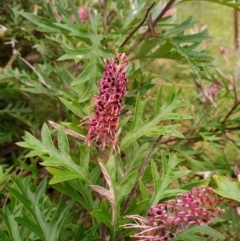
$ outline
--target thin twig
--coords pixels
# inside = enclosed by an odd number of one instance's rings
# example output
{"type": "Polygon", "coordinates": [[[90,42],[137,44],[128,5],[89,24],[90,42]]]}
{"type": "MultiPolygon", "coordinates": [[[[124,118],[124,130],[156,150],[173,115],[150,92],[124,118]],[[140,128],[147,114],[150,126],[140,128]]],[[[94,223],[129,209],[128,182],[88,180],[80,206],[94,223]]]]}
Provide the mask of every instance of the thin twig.
{"type": "Polygon", "coordinates": [[[232,143],[238,148],[240,148],[240,145],[236,143],[238,142],[237,141],[231,138],[226,135],[226,139],[230,141],[232,143]]]}
{"type": "MultiPolygon", "coordinates": [[[[171,137],[159,143],[161,145],[166,145],[171,142],[175,142],[181,140],[188,142],[193,141],[199,141],[203,139],[202,137],[198,136],[194,136],[192,137],[186,137],[185,139],[178,137],[171,137]]],[[[233,127],[225,127],[225,132],[229,132],[233,131],[240,130],[240,126],[235,126],[233,127]]],[[[214,134],[218,134],[218,132],[222,132],[222,130],[217,128],[214,129],[209,131],[212,132],[214,134]]],[[[185,134],[189,133],[191,131],[189,130],[182,134],[185,136],[185,134]]],[[[186,144],[187,143],[183,144],[186,145],[186,144]]],[[[197,132],[197,129],[196,130],[197,132]]]]}
{"type": "Polygon", "coordinates": [[[159,15],[157,17],[153,22],[153,26],[155,26],[160,19],[161,21],[161,19],[168,10],[169,10],[176,0],[170,0],[166,5],[159,15]]]}
{"type": "Polygon", "coordinates": [[[49,4],[53,14],[57,22],[60,23],[62,19],[62,18],[58,13],[56,8],[51,1],[52,0],[44,0],[47,1],[45,2],[49,4]]]}
{"type": "Polygon", "coordinates": [[[40,82],[46,87],[49,89],[51,89],[51,88],[45,81],[41,75],[34,67],[35,66],[33,66],[23,58],[20,56],[19,57],[25,64],[29,66],[38,77],[40,82]]]}
{"type": "MultiPolygon", "coordinates": [[[[235,101],[235,105],[238,101],[237,86],[238,67],[237,65],[237,68],[235,70],[235,74],[232,67],[232,65],[229,61],[229,60],[226,55],[223,55],[223,57],[228,69],[229,69],[230,73],[232,77],[232,84],[234,96],[235,101]]],[[[222,74],[221,71],[220,73],[222,74]]]]}
{"type": "Polygon", "coordinates": [[[132,199],[134,194],[138,188],[139,186],[139,180],[142,179],[143,176],[146,170],[146,169],[150,162],[152,156],[156,148],[159,144],[162,137],[162,135],[160,135],[152,147],[142,167],[140,170],[139,176],[137,180],[135,181],[134,185],[127,198],[125,201],[125,202],[121,211],[122,215],[124,213],[129,205],[129,204],[132,199]]]}
{"type": "MultiPolygon", "coordinates": [[[[154,25],[150,26],[154,28],[157,23],[163,16],[166,12],[166,11],[170,9],[173,4],[174,4],[175,0],[170,0],[166,5],[159,15],[157,17],[153,22],[153,24],[154,25]]],[[[149,25],[147,29],[144,33],[143,33],[131,48],[129,49],[128,54],[132,52],[144,39],[147,35],[150,29],[149,25]]]]}
{"type": "Polygon", "coordinates": [[[239,65],[237,65],[235,70],[235,74],[233,74],[233,87],[235,102],[236,104],[238,101],[238,95],[237,91],[238,77],[239,69],[239,65]]]}
{"type": "Polygon", "coordinates": [[[237,67],[235,75],[233,77],[233,88],[235,103],[239,102],[238,101],[238,97],[237,88],[237,79],[238,73],[238,69],[237,67]]]}
{"type": "Polygon", "coordinates": [[[107,7],[107,0],[99,0],[100,2],[100,3],[102,10],[103,26],[103,33],[107,33],[107,15],[106,11],[107,7]]]}
{"type": "Polygon", "coordinates": [[[148,15],[150,11],[153,7],[155,5],[155,1],[147,10],[145,15],[143,19],[136,27],[129,35],[124,41],[121,45],[120,48],[122,48],[129,40],[134,34],[144,23],[147,19],[148,15]]]}
{"type": "Polygon", "coordinates": [[[13,53],[11,57],[7,63],[4,68],[4,70],[6,70],[10,68],[11,68],[11,67],[15,60],[17,56],[18,55],[20,50],[18,50],[18,51],[14,49],[13,52],[13,53]]]}
{"type": "MultiPolygon", "coordinates": [[[[60,125],[54,122],[49,120],[48,122],[54,129],[59,130],[61,129],[59,128],[63,128],[64,132],[68,135],[76,138],[80,140],[86,141],[86,137],[85,136],[78,133],[67,128],[63,127],[60,125]]],[[[101,151],[101,149],[98,145],[98,144],[93,142],[93,146],[94,144],[96,148],[101,151]]]]}
{"type": "Polygon", "coordinates": [[[48,122],[54,129],[59,130],[60,130],[61,127],[62,127],[66,134],[76,138],[80,140],[86,141],[84,140],[86,139],[85,136],[71,130],[61,126],[60,125],[54,122],[49,120],[48,122]]]}
{"type": "Polygon", "coordinates": [[[233,114],[234,110],[240,105],[240,101],[239,101],[235,103],[224,118],[223,119],[221,122],[221,124],[224,124],[229,117],[229,116],[233,114]]]}

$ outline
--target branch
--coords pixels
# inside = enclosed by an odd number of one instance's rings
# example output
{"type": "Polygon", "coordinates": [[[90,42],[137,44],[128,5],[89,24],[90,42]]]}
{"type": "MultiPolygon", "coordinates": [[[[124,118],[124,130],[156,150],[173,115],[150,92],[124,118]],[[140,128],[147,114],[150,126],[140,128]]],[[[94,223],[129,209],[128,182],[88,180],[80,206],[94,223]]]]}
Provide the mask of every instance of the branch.
{"type": "Polygon", "coordinates": [[[45,0],[47,4],[49,4],[53,14],[57,22],[60,23],[62,19],[62,18],[58,13],[56,8],[51,1],[52,0],[45,0]]]}
{"type": "Polygon", "coordinates": [[[15,50],[14,48],[13,53],[11,57],[7,63],[4,68],[4,70],[6,70],[10,68],[11,68],[12,65],[16,59],[17,55],[18,55],[20,50],[15,50]]]}
{"type": "Polygon", "coordinates": [[[107,33],[107,16],[106,12],[107,4],[107,0],[100,0],[100,4],[102,9],[103,26],[103,33],[107,33]]]}
{"type": "Polygon", "coordinates": [[[170,9],[173,4],[174,4],[175,0],[170,0],[166,5],[159,15],[157,17],[153,22],[153,26],[155,26],[160,19],[161,21],[161,19],[166,12],[170,9]]]}
{"type": "Polygon", "coordinates": [[[20,56],[19,57],[25,64],[29,66],[38,77],[39,81],[46,87],[49,89],[51,89],[51,85],[50,87],[45,81],[40,73],[39,74],[33,65],[32,65],[23,58],[20,56]]]}
{"type": "Polygon", "coordinates": [[[229,116],[233,114],[234,110],[240,105],[240,101],[236,102],[235,103],[233,106],[224,118],[221,122],[221,124],[224,124],[229,117],[229,116]]]}
{"type": "MultiPolygon", "coordinates": [[[[159,20],[160,20],[167,11],[168,10],[169,10],[176,0],[169,0],[169,1],[161,12],[153,22],[153,23],[152,27],[154,28],[159,20]]],[[[144,39],[147,35],[150,29],[149,25],[147,29],[147,30],[143,33],[131,48],[129,49],[128,54],[132,52],[144,39]]]]}
{"type": "MultiPolygon", "coordinates": [[[[84,140],[86,139],[85,136],[71,130],[64,127],[63,128],[66,134],[76,138],[80,140],[86,141],[84,140]]],[[[49,120],[48,122],[54,129],[59,130],[60,130],[61,126],[58,124],[54,122],[49,120]]]]}
{"type": "Polygon", "coordinates": [[[129,40],[133,35],[144,23],[147,19],[149,13],[151,9],[152,9],[155,4],[155,1],[147,10],[145,15],[143,19],[136,27],[129,35],[124,41],[121,45],[120,48],[122,48],[129,40]]]}

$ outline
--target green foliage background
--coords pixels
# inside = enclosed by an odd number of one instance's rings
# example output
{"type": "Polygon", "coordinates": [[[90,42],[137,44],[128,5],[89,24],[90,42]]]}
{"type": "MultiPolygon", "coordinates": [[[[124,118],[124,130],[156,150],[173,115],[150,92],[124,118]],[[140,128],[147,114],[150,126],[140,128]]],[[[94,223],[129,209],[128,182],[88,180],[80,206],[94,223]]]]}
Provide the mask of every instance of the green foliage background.
{"type": "MultiPolygon", "coordinates": [[[[155,33],[146,34],[145,38],[135,47],[135,43],[148,26],[146,21],[133,36],[129,37],[131,33],[144,18],[153,1],[108,1],[106,10],[108,14],[107,29],[103,27],[102,9],[99,2],[92,1],[13,1],[0,2],[1,25],[0,38],[0,189],[1,206],[0,215],[0,240],[6,241],[37,240],[53,241],[58,240],[100,240],[103,228],[111,240],[129,240],[135,230],[126,230],[122,227],[130,221],[123,216],[136,213],[146,215],[149,207],[198,186],[212,185],[216,193],[226,198],[240,202],[239,172],[239,113],[240,109],[239,90],[238,52],[233,50],[232,43],[223,44],[220,34],[227,33],[232,20],[231,13],[233,7],[240,9],[239,4],[234,1],[211,0],[204,2],[179,0],[174,3],[178,13],[159,20],[154,29],[155,33]],[[91,116],[93,103],[92,96],[96,94],[98,87],[97,81],[103,73],[105,60],[114,57],[114,49],[127,53],[131,62],[127,69],[129,81],[120,123],[121,132],[119,144],[120,152],[104,160],[96,147],[87,148],[84,140],[87,132],[81,125],[87,116],[91,116]],[[193,12],[193,17],[185,9],[208,8],[212,16],[216,16],[219,10],[223,10],[221,32],[219,33],[212,17],[208,19],[207,10],[200,13],[193,12]],[[88,23],[83,24],[77,13],[77,7],[88,4],[94,11],[89,11],[88,23]],[[208,99],[207,90],[212,83],[218,84],[221,88],[215,99],[208,99]],[[201,28],[201,24],[209,24],[211,38],[207,29],[201,28]],[[158,147],[151,152],[157,139],[158,147]],[[200,16],[201,23],[195,21],[200,16]],[[127,38],[127,44],[121,46],[127,38]],[[136,187],[135,194],[130,193],[136,187]],[[221,54],[217,51],[221,47],[221,54]]],[[[175,240],[227,240],[239,240],[239,217],[229,209],[225,216],[208,226],[192,227],[178,236],[175,240]]],[[[150,10],[153,23],[164,6],[161,0],[150,10]]]]}

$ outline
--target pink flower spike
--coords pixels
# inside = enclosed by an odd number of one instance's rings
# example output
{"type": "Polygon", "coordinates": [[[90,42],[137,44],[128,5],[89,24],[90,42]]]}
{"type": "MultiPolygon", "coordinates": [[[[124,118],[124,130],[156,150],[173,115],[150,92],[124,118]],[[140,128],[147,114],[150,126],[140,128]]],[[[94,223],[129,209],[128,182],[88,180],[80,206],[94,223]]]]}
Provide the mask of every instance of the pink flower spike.
{"type": "Polygon", "coordinates": [[[98,95],[94,97],[95,104],[94,109],[93,117],[91,117],[87,126],[89,130],[87,137],[87,142],[89,147],[93,142],[101,142],[101,149],[104,150],[108,147],[108,143],[112,145],[114,150],[117,145],[118,138],[120,130],[118,130],[119,120],[120,114],[122,107],[121,103],[126,93],[126,86],[125,86],[128,81],[124,68],[128,65],[129,62],[127,56],[123,53],[118,53],[118,51],[114,51],[118,59],[109,59],[106,63],[104,67],[105,71],[104,71],[103,75],[99,81],[99,88],[98,95]]]}
{"type": "Polygon", "coordinates": [[[220,207],[221,204],[224,204],[228,206],[236,207],[237,203],[233,200],[228,199],[220,196],[213,192],[212,188],[208,186],[204,188],[194,188],[187,193],[181,195],[177,195],[175,199],[164,201],[166,202],[150,207],[148,215],[148,219],[135,215],[130,215],[126,217],[133,219],[137,224],[137,221],[142,219],[145,221],[141,223],[141,225],[136,224],[133,226],[132,224],[128,224],[124,227],[129,228],[137,228],[141,230],[133,236],[136,240],[161,241],[163,240],[166,241],[176,236],[190,227],[190,225],[202,225],[206,224],[211,221],[216,217],[223,214],[225,210],[220,207]]]}

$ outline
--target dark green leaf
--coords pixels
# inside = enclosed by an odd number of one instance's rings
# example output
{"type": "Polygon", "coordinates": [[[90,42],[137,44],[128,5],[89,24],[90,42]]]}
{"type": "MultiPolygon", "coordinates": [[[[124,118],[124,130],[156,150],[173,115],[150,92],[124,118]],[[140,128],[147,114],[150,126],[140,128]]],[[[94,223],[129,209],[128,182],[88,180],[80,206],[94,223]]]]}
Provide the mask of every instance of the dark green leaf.
{"type": "Polygon", "coordinates": [[[58,28],[49,20],[32,14],[24,12],[20,12],[20,13],[22,16],[38,26],[38,30],[42,32],[59,32],[58,28]]]}
{"type": "Polygon", "coordinates": [[[162,175],[160,176],[159,172],[156,165],[154,161],[151,162],[152,173],[154,181],[154,192],[152,196],[152,198],[149,204],[149,206],[155,205],[162,199],[166,197],[172,196],[174,193],[178,194],[185,191],[183,189],[177,190],[169,190],[168,187],[169,185],[172,181],[190,173],[192,171],[185,170],[181,171],[177,171],[176,172],[175,167],[182,161],[178,159],[176,155],[170,155],[169,159],[163,153],[162,155],[162,160],[163,166],[162,175]]]}

